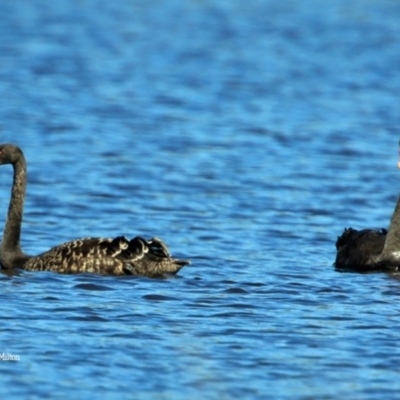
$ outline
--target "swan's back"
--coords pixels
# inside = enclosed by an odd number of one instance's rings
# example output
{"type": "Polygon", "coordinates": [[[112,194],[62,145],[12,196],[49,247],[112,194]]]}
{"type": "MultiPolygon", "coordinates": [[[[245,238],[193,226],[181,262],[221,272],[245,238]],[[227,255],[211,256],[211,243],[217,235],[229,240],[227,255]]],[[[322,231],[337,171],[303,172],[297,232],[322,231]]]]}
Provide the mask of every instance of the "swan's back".
{"type": "Polygon", "coordinates": [[[337,239],[336,244],[337,252],[335,266],[338,269],[349,269],[357,271],[369,272],[376,270],[383,269],[384,265],[377,265],[375,262],[382,252],[385,244],[387,233],[386,229],[376,230],[372,229],[356,230],[352,228],[346,228],[341,236],[337,239]]]}
{"type": "Polygon", "coordinates": [[[33,271],[52,271],[65,274],[88,273],[94,273],[106,275],[139,275],[151,277],[161,276],[166,273],[174,274],[190,261],[173,259],[170,255],[167,247],[160,239],[154,238],[148,241],[138,236],[130,241],[123,237],[115,238],[90,238],[80,239],[65,243],[37,256],[31,258],[21,267],[26,270],[33,271]]]}

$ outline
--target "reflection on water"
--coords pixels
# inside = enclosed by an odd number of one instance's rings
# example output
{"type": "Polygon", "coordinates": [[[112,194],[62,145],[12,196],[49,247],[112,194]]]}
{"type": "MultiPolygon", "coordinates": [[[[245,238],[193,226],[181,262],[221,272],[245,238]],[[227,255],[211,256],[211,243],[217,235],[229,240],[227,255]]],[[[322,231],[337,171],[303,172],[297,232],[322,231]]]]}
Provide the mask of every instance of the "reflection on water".
{"type": "MultiPolygon", "coordinates": [[[[398,296],[400,292],[398,276],[347,274],[334,272],[335,242],[344,227],[387,227],[396,199],[399,176],[396,168],[398,125],[399,6],[392,1],[299,3],[289,0],[281,2],[180,2],[169,0],[154,7],[142,2],[99,4],[93,0],[71,4],[38,0],[17,5],[10,1],[1,2],[0,89],[7,100],[0,104],[1,142],[16,142],[24,149],[28,162],[29,177],[22,242],[25,252],[36,255],[52,246],[77,237],[119,235],[157,236],[165,240],[174,256],[193,260],[173,278],[155,280],[139,277],[65,276],[47,272],[0,273],[2,352],[20,356],[19,362],[0,361],[0,381],[11,398],[43,397],[53,392],[81,398],[100,391],[104,397],[195,399],[200,390],[204,398],[264,398],[273,392],[275,397],[320,398],[357,397],[395,397],[400,389],[397,370],[398,296]]],[[[12,169],[1,166],[0,215],[6,216],[12,169]]]]}

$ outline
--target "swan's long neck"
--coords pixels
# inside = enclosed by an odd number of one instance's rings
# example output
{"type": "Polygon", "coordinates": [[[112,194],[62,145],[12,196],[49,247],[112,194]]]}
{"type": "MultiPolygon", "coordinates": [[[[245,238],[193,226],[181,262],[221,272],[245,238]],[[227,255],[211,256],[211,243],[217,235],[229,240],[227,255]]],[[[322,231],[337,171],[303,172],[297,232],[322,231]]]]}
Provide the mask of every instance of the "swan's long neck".
{"type": "Polygon", "coordinates": [[[400,196],[399,196],[390,224],[385,242],[384,248],[381,257],[382,259],[393,258],[400,259],[400,196]]]}
{"type": "Polygon", "coordinates": [[[1,249],[1,259],[2,263],[5,268],[13,268],[17,260],[25,257],[24,256],[20,247],[21,224],[22,224],[23,209],[26,187],[26,164],[24,156],[21,154],[13,164],[14,173],[13,176],[13,183],[11,192],[11,196],[6,223],[4,231],[1,249]]]}

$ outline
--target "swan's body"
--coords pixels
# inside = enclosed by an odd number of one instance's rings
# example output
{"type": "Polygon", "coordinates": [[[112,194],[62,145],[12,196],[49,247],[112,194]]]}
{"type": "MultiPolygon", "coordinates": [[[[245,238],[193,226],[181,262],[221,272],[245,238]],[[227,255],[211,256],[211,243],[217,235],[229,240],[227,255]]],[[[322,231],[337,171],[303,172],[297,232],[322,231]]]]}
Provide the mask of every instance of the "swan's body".
{"type": "Polygon", "coordinates": [[[384,229],[380,230],[367,229],[363,230],[356,230],[351,228],[345,229],[343,233],[337,240],[336,244],[337,252],[335,266],[338,269],[354,270],[361,272],[384,271],[392,272],[400,270],[400,197],[399,197],[388,231],[384,229]]]}
{"type": "Polygon", "coordinates": [[[65,243],[55,247],[37,256],[29,256],[23,253],[20,246],[20,237],[26,185],[26,163],[23,153],[17,146],[10,144],[2,144],[0,148],[0,164],[12,164],[14,171],[14,176],[10,203],[0,253],[0,262],[2,267],[7,269],[20,268],[31,271],[52,271],[60,273],[82,273],[87,272],[108,275],[140,275],[152,277],[160,276],[166,273],[174,274],[191,262],[184,260],[178,260],[171,257],[167,247],[160,239],[155,238],[148,240],[138,237],[128,241],[125,237],[107,238],[86,238],[65,243]]]}

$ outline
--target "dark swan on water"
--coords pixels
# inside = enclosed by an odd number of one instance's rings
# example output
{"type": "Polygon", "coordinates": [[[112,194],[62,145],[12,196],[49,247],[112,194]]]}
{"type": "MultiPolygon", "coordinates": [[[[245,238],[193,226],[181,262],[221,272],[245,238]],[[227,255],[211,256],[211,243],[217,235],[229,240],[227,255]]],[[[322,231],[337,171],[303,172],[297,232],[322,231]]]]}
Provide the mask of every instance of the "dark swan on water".
{"type": "MultiPolygon", "coordinates": [[[[356,230],[352,228],[346,228],[341,236],[337,239],[336,244],[337,252],[335,264],[335,268],[339,270],[351,270],[361,272],[368,272],[379,271],[394,272],[400,270],[400,198],[399,196],[388,230],[384,229],[376,230],[372,229],[356,230]]],[[[398,166],[400,169],[400,161],[398,166]]]]}
{"type": "Polygon", "coordinates": [[[0,149],[0,164],[12,164],[14,173],[11,194],[11,198],[0,251],[0,261],[2,268],[9,269],[20,268],[30,271],[52,271],[60,273],[96,273],[106,275],[139,275],[151,277],[157,277],[166,274],[175,274],[184,266],[191,263],[186,260],[180,260],[172,258],[165,243],[157,238],[146,240],[140,237],[129,240],[122,236],[113,238],[87,238],[76,240],[59,245],[37,256],[30,256],[23,253],[20,246],[20,236],[26,185],[26,163],[23,153],[20,148],[12,144],[1,144],[0,149]]]}

